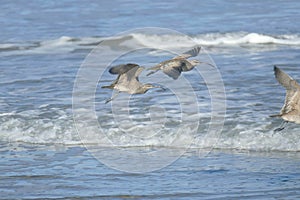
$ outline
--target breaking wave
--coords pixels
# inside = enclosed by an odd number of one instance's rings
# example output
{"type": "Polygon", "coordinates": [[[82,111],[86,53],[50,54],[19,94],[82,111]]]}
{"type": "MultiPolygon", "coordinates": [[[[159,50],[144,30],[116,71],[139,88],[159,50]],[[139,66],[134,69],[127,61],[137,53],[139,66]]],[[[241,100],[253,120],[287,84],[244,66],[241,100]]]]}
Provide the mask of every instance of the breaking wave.
{"type": "Polygon", "coordinates": [[[257,33],[237,32],[232,32],[230,33],[207,33],[190,36],[163,34],[145,34],[137,33],[123,36],[107,37],[89,37],[77,38],[65,36],[52,40],[38,41],[31,41],[8,43],[4,43],[0,44],[0,53],[6,52],[15,53],[53,53],[72,52],[78,50],[90,50],[105,40],[106,45],[114,46],[121,43],[129,46],[138,43],[146,47],[157,48],[177,48],[194,46],[195,42],[202,46],[227,46],[231,47],[240,46],[270,45],[279,45],[300,46],[300,34],[270,35],[257,33]],[[190,42],[192,38],[194,42],[190,42]]]}
{"type": "MultiPolygon", "coordinates": [[[[239,121],[231,126],[225,127],[218,139],[210,136],[202,138],[201,133],[207,122],[199,126],[199,129],[196,135],[190,134],[188,128],[172,132],[172,129],[163,129],[157,135],[157,130],[151,126],[147,126],[141,125],[132,127],[128,127],[129,135],[112,126],[111,128],[104,129],[105,133],[115,142],[115,146],[124,146],[129,147],[144,146],[180,148],[186,148],[189,143],[191,148],[196,148],[209,149],[213,147],[219,149],[237,149],[257,151],[300,151],[300,143],[299,128],[293,125],[285,131],[273,134],[273,130],[280,124],[273,124],[266,119],[263,123],[252,122],[248,124],[243,124],[239,121]],[[132,134],[153,134],[153,137],[140,139],[137,137],[132,141],[132,134]]],[[[20,142],[34,144],[53,144],[76,145],[82,145],[81,139],[76,130],[73,119],[72,114],[59,110],[52,110],[52,117],[42,117],[44,114],[39,111],[27,111],[16,113],[2,113],[0,116],[1,125],[0,126],[0,141],[8,143],[20,142]]],[[[84,143],[97,144],[101,145],[101,138],[96,134],[91,136],[88,140],[85,139],[84,143]]]]}
{"type": "MultiPolygon", "coordinates": [[[[216,138],[211,137],[201,137],[201,131],[205,129],[209,123],[210,117],[200,116],[202,125],[196,135],[189,134],[188,128],[176,134],[171,130],[164,130],[158,136],[148,139],[139,140],[138,137],[133,140],[125,134],[121,134],[118,128],[112,126],[109,120],[99,119],[105,122],[107,126],[105,131],[113,140],[122,145],[133,146],[168,146],[169,143],[173,147],[172,140],[176,140],[176,147],[186,146],[189,142],[192,147],[201,148],[240,149],[263,151],[300,151],[300,142],[299,127],[291,125],[285,130],[279,133],[273,134],[273,130],[281,123],[261,116],[245,120],[242,116],[226,116],[226,124],[216,144],[216,138]],[[227,123],[232,121],[232,125],[227,123]]],[[[19,54],[34,54],[72,52],[79,50],[85,50],[88,52],[102,42],[104,45],[115,46],[121,46],[141,44],[146,47],[165,48],[163,47],[176,48],[194,46],[195,42],[200,45],[216,47],[220,45],[229,47],[246,46],[257,46],[255,45],[272,46],[289,45],[296,48],[300,48],[300,35],[296,34],[290,35],[269,35],[256,33],[236,32],[231,33],[208,33],[191,36],[175,35],[135,34],[123,36],[109,37],[98,37],[76,38],[64,36],[53,40],[37,41],[29,41],[10,43],[4,43],[0,44],[0,54],[14,55],[19,54]],[[191,42],[190,36],[195,41],[191,42]]],[[[59,107],[55,108],[48,105],[44,105],[35,110],[28,110],[0,113],[0,142],[21,142],[37,144],[56,144],[81,145],[82,142],[76,130],[73,119],[71,107],[67,109],[59,107]]],[[[150,126],[141,126],[123,127],[133,134],[146,133],[149,135],[155,135],[158,127],[150,126]]],[[[94,142],[96,136],[91,135],[90,143],[94,142]]],[[[0,102],[0,106],[5,103],[0,102]]],[[[179,123],[179,120],[173,123],[179,123]]]]}

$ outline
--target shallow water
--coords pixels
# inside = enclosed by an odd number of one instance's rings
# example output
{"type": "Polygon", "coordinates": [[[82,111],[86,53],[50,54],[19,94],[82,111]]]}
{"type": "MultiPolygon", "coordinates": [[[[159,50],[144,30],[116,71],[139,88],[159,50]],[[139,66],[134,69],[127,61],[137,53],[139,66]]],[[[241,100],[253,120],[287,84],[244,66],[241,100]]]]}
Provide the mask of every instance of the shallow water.
{"type": "Polygon", "coordinates": [[[118,1],[85,3],[64,0],[47,2],[38,1],[22,3],[15,1],[5,1],[1,3],[0,24],[0,117],[1,169],[0,190],[2,199],[75,198],[83,199],[102,198],[169,198],[238,199],[242,196],[246,199],[299,199],[299,177],[300,126],[290,123],[283,131],[273,134],[273,130],[280,126],[281,120],[268,117],[279,111],[284,101],[284,90],[274,78],[273,65],[277,65],[292,76],[296,80],[300,80],[300,76],[297,69],[300,62],[299,1],[285,1],[228,1],[216,0],[206,3],[199,1],[182,2],[164,1],[118,1]],[[192,48],[196,44],[203,48],[197,59],[215,64],[217,69],[202,65],[190,72],[184,73],[176,82],[159,72],[147,78],[145,71],[140,76],[140,81],[162,85],[167,90],[153,89],[142,95],[130,96],[122,93],[111,103],[103,104],[113,93],[109,90],[102,90],[101,86],[109,84],[116,78],[108,73],[108,66],[126,62],[136,62],[147,68],[192,48]],[[89,87],[90,80],[96,80],[94,97],[80,100],[94,103],[95,112],[85,112],[91,104],[77,104],[74,100],[74,89],[77,97],[85,93],[84,87],[76,93],[76,84],[81,77],[89,87]],[[86,66],[89,70],[85,78],[77,74],[86,66]],[[98,53],[103,57],[93,57],[92,51],[98,53]],[[113,56],[128,51],[121,56],[113,56]],[[123,171],[135,172],[139,174],[127,173],[123,171]],[[214,89],[215,84],[222,86],[214,89]],[[221,90],[224,85],[224,97],[221,90]],[[87,128],[80,132],[81,127],[87,128]]]}
{"type": "Polygon", "coordinates": [[[2,172],[0,185],[1,191],[1,199],[41,199],[68,199],[72,198],[81,199],[97,199],[101,198],[110,199],[136,198],[140,199],[168,199],[173,198],[208,199],[296,199],[300,197],[299,183],[300,179],[299,166],[300,154],[295,152],[286,153],[276,152],[219,151],[215,150],[204,158],[199,158],[197,149],[192,149],[171,165],[161,170],[143,174],[135,174],[117,171],[107,167],[99,162],[83,147],[68,147],[64,145],[49,146],[39,145],[14,144],[5,147],[1,146],[1,156],[2,162],[0,167],[2,172]]]}

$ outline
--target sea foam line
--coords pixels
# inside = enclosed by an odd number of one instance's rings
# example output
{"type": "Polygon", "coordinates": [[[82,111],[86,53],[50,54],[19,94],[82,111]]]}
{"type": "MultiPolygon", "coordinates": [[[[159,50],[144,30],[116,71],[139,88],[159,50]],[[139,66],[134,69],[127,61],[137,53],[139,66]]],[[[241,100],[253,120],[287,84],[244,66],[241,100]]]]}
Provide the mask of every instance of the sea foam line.
{"type": "Polygon", "coordinates": [[[115,46],[121,43],[124,46],[125,42],[131,40],[135,43],[126,43],[128,45],[136,43],[136,42],[146,47],[165,48],[171,48],[190,47],[196,44],[204,46],[223,46],[223,45],[231,47],[245,45],[249,46],[262,45],[277,45],[300,46],[300,34],[267,35],[267,34],[240,32],[232,32],[230,33],[208,33],[191,36],[183,35],[153,34],[135,33],[130,35],[107,37],[85,37],[79,38],[64,36],[55,39],[40,41],[26,41],[10,43],[0,43],[0,53],[6,52],[33,53],[56,53],[71,52],[77,49],[93,49],[102,42],[105,41],[105,45],[115,46]]]}

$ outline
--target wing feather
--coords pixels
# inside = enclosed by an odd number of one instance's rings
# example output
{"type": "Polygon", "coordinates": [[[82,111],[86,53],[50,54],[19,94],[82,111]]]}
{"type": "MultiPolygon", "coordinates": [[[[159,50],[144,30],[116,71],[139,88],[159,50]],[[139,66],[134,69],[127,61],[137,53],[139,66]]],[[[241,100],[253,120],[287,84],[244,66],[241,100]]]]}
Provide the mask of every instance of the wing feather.
{"type": "Polygon", "coordinates": [[[180,77],[181,71],[182,71],[180,67],[171,67],[167,68],[164,68],[163,71],[164,73],[171,77],[175,80],[178,79],[179,75],[180,77]]]}
{"type": "Polygon", "coordinates": [[[127,71],[127,72],[120,75],[117,83],[117,87],[122,91],[127,91],[125,92],[131,93],[135,91],[137,89],[143,85],[139,82],[138,76],[140,75],[140,74],[144,69],[145,68],[138,66],[136,66],[131,69],[127,71]]]}
{"type": "Polygon", "coordinates": [[[138,65],[137,64],[129,63],[127,64],[123,64],[115,66],[110,68],[109,72],[112,74],[119,74],[119,75],[123,74],[136,67],[138,67],[138,65]]]}
{"type": "Polygon", "coordinates": [[[187,59],[191,57],[194,57],[198,55],[201,49],[201,48],[202,47],[198,46],[194,48],[186,52],[185,52],[182,54],[178,56],[174,57],[174,59],[180,59],[178,58],[183,59],[187,59]]]}
{"type": "Polygon", "coordinates": [[[300,87],[298,83],[292,78],[287,74],[280,69],[278,67],[274,66],[275,77],[280,84],[285,87],[286,91],[285,103],[284,104],[280,112],[281,115],[284,114],[288,113],[296,109],[299,109],[300,99],[300,95],[299,91],[300,87]]]}

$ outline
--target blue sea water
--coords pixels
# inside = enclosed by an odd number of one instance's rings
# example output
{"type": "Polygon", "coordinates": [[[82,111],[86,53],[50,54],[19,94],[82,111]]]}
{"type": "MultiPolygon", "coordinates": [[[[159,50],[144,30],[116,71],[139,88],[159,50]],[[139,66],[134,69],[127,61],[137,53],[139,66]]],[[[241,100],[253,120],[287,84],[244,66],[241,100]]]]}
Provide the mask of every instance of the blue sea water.
{"type": "Polygon", "coordinates": [[[299,1],[225,1],[221,0],[205,1],[118,1],[37,1],[1,1],[0,8],[0,147],[1,154],[0,199],[121,199],[125,198],[156,199],[300,199],[300,126],[290,123],[283,131],[274,134],[273,130],[280,126],[281,120],[268,117],[278,113],[284,101],[285,91],[274,78],[273,66],[277,65],[300,82],[299,64],[300,36],[299,1]],[[124,62],[137,62],[147,67],[172,57],[169,52],[180,53],[191,48],[196,44],[202,47],[199,58],[216,65],[224,88],[224,95],[219,103],[226,108],[226,114],[220,111],[224,118],[217,118],[216,123],[225,124],[216,133],[207,131],[211,124],[213,102],[209,84],[217,79],[205,76],[205,70],[214,70],[200,64],[198,74],[196,70],[184,73],[176,82],[159,72],[149,78],[143,73],[140,77],[140,81],[160,84],[168,89],[164,91],[154,89],[143,95],[130,96],[122,93],[112,103],[104,104],[105,100],[112,95],[111,91],[102,89],[101,86],[110,84],[115,77],[109,74],[105,61],[115,65],[124,62]],[[80,96],[86,93],[76,93],[80,70],[87,66],[97,53],[104,56],[96,59],[96,68],[91,67],[88,78],[97,78],[96,70],[102,69],[95,91],[95,115],[102,131],[113,145],[113,149],[89,128],[80,133],[81,127],[90,127],[85,115],[79,123],[74,108],[74,93],[80,96]],[[115,59],[111,59],[121,46],[125,51],[134,50],[115,59]],[[188,79],[192,88],[184,87],[188,79]],[[195,95],[196,103],[190,95],[195,95]]]}

